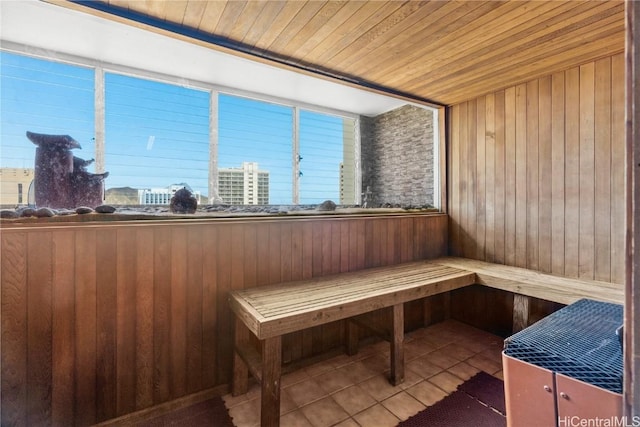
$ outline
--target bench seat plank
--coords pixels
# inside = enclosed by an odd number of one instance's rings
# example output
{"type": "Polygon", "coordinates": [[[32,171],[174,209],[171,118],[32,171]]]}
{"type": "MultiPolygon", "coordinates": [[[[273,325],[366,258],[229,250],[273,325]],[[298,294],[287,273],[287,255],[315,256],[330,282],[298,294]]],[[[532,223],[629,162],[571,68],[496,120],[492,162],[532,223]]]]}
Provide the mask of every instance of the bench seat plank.
{"type": "Polygon", "coordinates": [[[444,265],[473,272],[478,276],[475,283],[519,294],[568,305],[580,299],[585,298],[624,305],[624,288],[621,284],[556,276],[522,268],[496,264],[463,258],[439,258],[437,262],[444,265]]]}
{"type": "Polygon", "coordinates": [[[232,291],[229,300],[232,309],[258,339],[264,339],[351,317],[378,309],[418,299],[470,285],[476,282],[475,273],[469,271],[443,265],[430,261],[421,261],[389,267],[376,268],[271,286],[232,291]]]}

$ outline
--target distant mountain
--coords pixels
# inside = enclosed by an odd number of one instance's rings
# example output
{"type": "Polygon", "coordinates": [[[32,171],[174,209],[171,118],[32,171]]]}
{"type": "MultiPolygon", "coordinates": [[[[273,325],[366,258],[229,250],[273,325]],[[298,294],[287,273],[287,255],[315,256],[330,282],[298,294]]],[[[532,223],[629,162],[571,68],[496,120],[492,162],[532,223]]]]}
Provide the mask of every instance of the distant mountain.
{"type": "Polygon", "coordinates": [[[105,191],[105,203],[113,205],[138,205],[139,203],[138,189],[133,188],[129,187],[122,187],[118,188],[110,188],[105,191]]]}

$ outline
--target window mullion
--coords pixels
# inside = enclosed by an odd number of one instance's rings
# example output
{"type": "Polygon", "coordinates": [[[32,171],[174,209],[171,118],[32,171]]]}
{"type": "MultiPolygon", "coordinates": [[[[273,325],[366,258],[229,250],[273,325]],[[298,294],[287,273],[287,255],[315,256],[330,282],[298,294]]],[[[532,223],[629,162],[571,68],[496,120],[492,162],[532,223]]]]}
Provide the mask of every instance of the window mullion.
{"type": "Polygon", "coordinates": [[[94,110],[95,148],[95,167],[96,173],[105,173],[105,88],[104,71],[102,67],[95,67],[94,90],[94,110]]]}
{"type": "Polygon", "coordinates": [[[209,204],[217,204],[223,202],[219,195],[218,162],[219,120],[219,92],[211,90],[209,94],[210,103],[209,114],[209,169],[208,192],[209,204]]]}
{"type": "Polygon", "coordinates": [[[353,203],[360,205],[362,202],[362,191],[363,193],[362,184],[361,157],[361,143],[360,120],[360,116],[354,119],[354,181],[355,179],[354,188],[354,198],[353,203]]]}
{"type": "Polygon", "coordinates": [[[294,205],[299,204],[299,190],[300,168],[300,162],[301,158],[300,154],[299,115],[299,107],[293,107],[293,112],[292,119],[293,117],[292,136],[293,140],[292,149],[292,169],[293,189],[292,200],[294,205]]]}

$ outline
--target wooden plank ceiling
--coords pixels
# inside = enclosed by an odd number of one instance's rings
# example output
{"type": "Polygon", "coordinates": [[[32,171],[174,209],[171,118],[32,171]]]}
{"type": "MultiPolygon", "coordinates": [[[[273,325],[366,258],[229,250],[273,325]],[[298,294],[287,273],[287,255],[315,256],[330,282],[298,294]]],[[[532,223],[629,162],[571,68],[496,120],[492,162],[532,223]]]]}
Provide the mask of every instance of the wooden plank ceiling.
{"type": "MultiPolygon", "coordinates": [[[[174,0],[168,1],[108,0],[101,3],[109,13],[124,15],[130,23],[141,26],[170,23],[177,31],[194,31],[247,53],[270,58],[305,69],[317,70],[447,105],[455,104],[499,89],[571,67],[624,50],[624,1],[527,1],[521,0],[499,1],[302,1],[174,0]],[[146,24],[140,24],[140,18],[148,18],[146,24]]],[[[66,3],[77,8],[78,4],[66,3]]]]}

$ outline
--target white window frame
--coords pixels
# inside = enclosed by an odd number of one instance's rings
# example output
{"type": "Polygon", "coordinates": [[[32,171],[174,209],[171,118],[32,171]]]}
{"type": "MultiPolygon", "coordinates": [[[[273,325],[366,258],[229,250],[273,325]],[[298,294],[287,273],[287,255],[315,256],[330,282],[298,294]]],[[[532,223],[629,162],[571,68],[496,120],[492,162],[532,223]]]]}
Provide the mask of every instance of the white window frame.
{"type": "Polygon", "coordinates": [[[355,127],[354,155],[356,159],[354,179],[356,205],[360,203],[361,174],[359,118],[358,114],[248,91],[184,78],[179,76],[159,73],[123,65],[108,63],[65,53],[39,49],[17,43],[2,41],[1,50],[7,52],[45,60],[94,69],[95,73],[94,101],[95,129],[96,173],[102,173],[105,169],[105,73],[112,73],[174,85],[209,92],[210,102],[209,133],[210,153],[208,186],[209,184],[209,203],[219,202],[218,193],[217,165],[218,143],[218,97],[220,93],[291,107],[294,112],[293,134],[292,167],[293,204],[297,204],[299,199],[299,110],[302,109],[324,114],[353,119],[355,127]]]}

